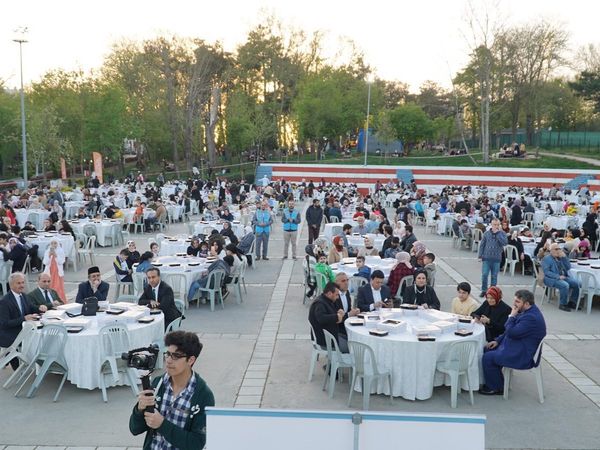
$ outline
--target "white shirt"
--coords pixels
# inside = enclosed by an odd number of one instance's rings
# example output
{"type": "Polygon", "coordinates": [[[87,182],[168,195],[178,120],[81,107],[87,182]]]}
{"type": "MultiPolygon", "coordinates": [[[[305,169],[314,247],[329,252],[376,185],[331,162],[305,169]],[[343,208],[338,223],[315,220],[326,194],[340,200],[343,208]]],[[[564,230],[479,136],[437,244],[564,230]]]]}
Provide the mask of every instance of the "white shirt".
{"type": "Polygon", "coordinates": [[[339,295],[344,311],[348,311],[349,309],[347,298],[348,291],[344,292],[340,290],[340,294],[339,295]]]}
{"type": "Polygon", "coordinates": [[[382,301],[381,294],[381,289],[377,290],[375,289],[371,286],[372,293],[373,297],[373,302],[370,306],[370,310],[374,310],[375,308],[375,304],[382,301]]]}

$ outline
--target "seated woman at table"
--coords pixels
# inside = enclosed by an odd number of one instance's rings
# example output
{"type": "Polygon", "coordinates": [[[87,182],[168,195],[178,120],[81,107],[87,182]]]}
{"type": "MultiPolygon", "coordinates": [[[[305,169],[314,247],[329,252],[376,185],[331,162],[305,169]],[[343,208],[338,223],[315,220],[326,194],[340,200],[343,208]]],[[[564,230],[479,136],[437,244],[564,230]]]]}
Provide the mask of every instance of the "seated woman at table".
{"type": "Polygon", "coordinates": [[[187,251],[187,255],[197,257],[200,251],[200,242],[199,238],[193,236],[190,246],[188,246],[187,251]]]}
{"type": "Polygon", "coordinates": [[[414,268],[410,262],[410,257],[409,253],[405,252],[398,252],[395,258],[397,262],[395,266],[391,271],[388,280],[387,284],[393,296],[396,296],[401,280],[406,276],[410,276],[414,275],[414,268]]]}
{"type": "Polygon", "coordinates": [[[58,227],[59,231],[63,233],[70,233],[74,240],[76,240],[75,232],[74,231],[70,224],[67,220],[64,219],[59,222],[58,227]]]}
{"type": "Polygon", "coordinates": [[[37,231],[35,227],[32,223],[31,221],[26,221],[21,231],[37,232],[35,231],[37,231]]]}
{"type": "Polygon", "coordinates": [[[156,255],[151,251],[147,251],[143,253],[142,252],[139,263],[136,268],[135,272],[141,272],[145,273],[149,268],[153,267],[152,265],[152,261],[155,257],[156,255]]]}
{"type": "MultiPolygon", "coordinates": [[[[563,249],[566,255],[570,257],[573,252],[579,247],[580,239],[580,231],[577,229],[568,229],[566,232],[564,248],[563,249]]],[[[573,257],[577,257],[574,254],[573,257]]]]}
{"type": "Polygon", "coordinates": [[[410,252],[411,258],[411,264],[415,267],[421,267],[421,268],[425,266],[424,259],[425,254],[426,256],[427,250],[426,245],[419,241],[415,241],[412,247],[410,252]]]}
{"type": "Polygon", "coordinates": [[[373,239],[369,237],[365,237],[364,240],[364,246],[359,249],[357,257],[358,256],[364,256],[362,257],[371,256],[379,256],[379,252],[377,248],[374,247],[373,239]]]}
{"type": "Polygon", "coordinates": [[[591,255],[591,246],[590,242],[586,236],[582,235],[580,238],[579,246],[573,251],[574,257],[585,257],[589,258],[591,255]]]}
{"type": "Polygon", "coordinates": [[[232,228],[231,227],[231,223],[227,221],[224,221],[222,225],[222,229],[220,230],[220,234],[225,237],[228,237],[231,243],[235,245],[237,245],[239,241],[232,228]]]}
{"type": "Polygon", "coordinates": [[[228,208],[224,208],[220,214],[220,218],[223,220],[225,220],[231,222],[235,219],[233,215],[229,210],[228,208]]]}
{"type": "Polygon", "coordinates": [[[314,268],[315,272],[321,273],[324,277],[321,288],[323,288],[327,283],[331,281],[331,282],[335,281],[335,275],[330,267],[327,263],[327,255],[324,253],[319,253],[317,256],[317,263],[314,268]]]}
{"type": "Polygon", "coordinates": [[[43,231],[47,232],[52,231],[57,231],[55,225],[49,220],[51,219],[44,219],[43,224],[43,231]]]}
{"type": "Polygon", "coordinates": [[[231,243],[225,246],[225,254],[233,257],[233,263],[231,267],[230,274],[226,283],[229,283],[234,276],[238,276],[240,274],[243,263],[243,256],[234,244],[231,243]]]}
{"type": "Polygon", "coordinates": [[[327,240],[323,238],[318,238],[314,240],[313,244],[308,244],[305,248],[306,254],[315,259],[315,263],[317,260],[317,255],[323,253],[321,254],[328,255],[327,240]]]}
{"type": "Polygon", "coordinates": [[[113,266],[117,279],[122,282],[132,282],[132,269],[128,265],[127,260],[131,253],[126,249],[122,249],[113,262],[113,266]]]}
{"type": "Polygon", "coordinates": [[[328,258],[328,264],[338,263],[344,258],[348,258],[348,250],[344,246],[343,238],[340,236],[335,236],[332,241],[333,245],[329,251],[328,258]]]}
{"type": "Polygon", "coordinates": [[[505,324],[511,311],[511,307],[502,301],[502,292],[500,288],[496,286],[491,286],[486,293],[486,299],[478,309],[470,315],[475,318],[477,323],[484,325],[486,333],[486,340],[490,342],[503,333],[505,324]]]}
{"type": "Polygon", "coordinates": [[[67,302],[64,286],[64,271],[65,255],[62,246],[57,239],[52,238],[44,254],[43,263],[45,267],[44,273],[49,274],[51,278],[51,282],[50,287],[56,291],[63,303],[67,302]]]}
{"type": "Polygon", "coordinates": [[[158,257],[160,252],[159,246],[157,242],[152,242],[150,245],[150,251],[153,255],[154,258],[158,257]]]}
{"type": "Polygon", "coordinates": [[[140,255],[139,251],[137,251],[135,242],[131,240],[127,242],[127,249],[129,253],[129,254],[126,261],[129,269],[131,269],[133,265],[134,264],[139,262],[140,260],[140,255]]]}
{"type": "Polygon", "coordinates": [[[434,289],[427,284],[427,276],[425,271],[415,271],[414,285],[406,287],[402,299],[402,303],[421,305],[426,309],[430,308],[433,309],[440,310],[440,302],[434,289]]]}

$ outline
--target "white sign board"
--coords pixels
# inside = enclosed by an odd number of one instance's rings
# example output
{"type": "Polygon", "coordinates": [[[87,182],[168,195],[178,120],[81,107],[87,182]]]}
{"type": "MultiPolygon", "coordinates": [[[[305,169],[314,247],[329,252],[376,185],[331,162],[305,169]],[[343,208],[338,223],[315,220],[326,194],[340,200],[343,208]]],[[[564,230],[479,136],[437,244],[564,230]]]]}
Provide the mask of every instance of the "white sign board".
{"type": "Polygon", "coordinates": [[[352,419],[354,412],[213,408],[207,408],[207,449],[212,450],[250,449],[273,450],[297,450],[316,449],[339,450],[364,450],[378,448],[404,448],[414,450],[433,450],[459,448],[463,450],[485,450],[485,429],[486,417],[481,415],[430,414],[388,413],[366,411],[361,414],[362,424],[354,426],[352,419]],[[358,427],[358,446],[355,448],[355,427],[358,427]]]}

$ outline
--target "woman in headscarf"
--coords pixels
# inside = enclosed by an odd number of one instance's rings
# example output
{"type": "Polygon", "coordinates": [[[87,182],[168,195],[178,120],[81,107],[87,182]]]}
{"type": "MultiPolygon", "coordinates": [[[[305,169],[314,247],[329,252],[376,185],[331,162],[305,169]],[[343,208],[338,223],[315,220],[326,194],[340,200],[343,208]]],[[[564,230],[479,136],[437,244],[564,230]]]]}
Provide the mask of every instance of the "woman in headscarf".
{"type": "Polygon", "coordinates": [[[522,215],[521,202],[522,201],[518,198],[514,200],[513,205],[511,209],[510,225],[513,226],[519,225],[522,221],[523,219],[522,215]]]}
{"type": "Polygon", "coordinates": [[[421,305],[424,309],[433,309],[440,310],[440,302],[433,287],[429,286],[427,283],[427,273],[423,270],[419,270],[415,272],[414,284],[406,288],[402,298],[402,303],[421,305]]]}
{"type": "Polygon", "coordinates": [[[425,244],[419,241],[415,241],[413,244],[410,254],[411,254],[411,264],[416,267],[424,267],[425,263],[424,263],[423,259],[427,251],[425,244]]]}
{"type": "Polygon", "coordinates": [[[348,250],[343,246],[344,242],[341,236],[335,236],[333,239],[333,247],[329,250],[328,259],[328,264],[338,263],[344,258],[348,258],[348,250]]]}
{"type": "Polygon", "coordinates": [[[486,340],[490,342],[503,333],[505,329],[504,326],[511,311],[511,307],[502,301],[502,292],[500,288],[496,286],[491,286],[486,293],[486,299],[478,309],[471,314],[475,318],[478,323],[484,325],[486,333],[486,340]]]}
{"type": "Polygon", "coordinates": [[[358,256],[379,256],[379,252],[374,246],[373,240],[372,238],[368,236],[364,238],[364,247],[361,247],[358,252],[358,256]]]}
{"type": "Polygon", "coordinates": [[[595,212],[587,214],[585,222],[582,224],[582,228],[587,236],[591,244],[591,248],[595,248],[597,237],[598,223],[596,222],[597,216],[595,212]]]}
{"type": "Polygon", "coordinates": [[[414,268],[410,262],[410,257],[409,253],[405,252],[400,252],[396,254],[397,265],[392,269],[388,278],[388,286],[392,295],[396,296],[397,291],[401,281],[403,277],[407,276],[414,275],[414,268]]]}
{"type": "Polygon", "coordinates": [[[323,238],[318,238],[314,240],[313,244],[308,244],[305,248],[305,252],[310,256],[317,260],[317,254],[323,254],[327,255],[328,253],[327,244],[327,240],[323,238]]]}
{"type": "Polygon", "coordinates": [[[64,268],[65,256],[63,248],[57,239],[53,238],[50,243],[44,254],[43,263],[45,267],[44,273],[50,274],[51,279],[51,283],[50,287],[56,291],[63,303],[67,302],[64,286],[64,268]]]}

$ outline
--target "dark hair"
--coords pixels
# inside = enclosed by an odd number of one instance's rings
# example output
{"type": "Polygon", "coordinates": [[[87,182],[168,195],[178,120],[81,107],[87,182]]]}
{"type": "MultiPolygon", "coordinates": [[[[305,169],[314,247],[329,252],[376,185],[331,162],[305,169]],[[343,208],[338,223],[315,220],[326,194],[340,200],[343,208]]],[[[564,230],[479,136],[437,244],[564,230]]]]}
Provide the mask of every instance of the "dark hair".
{"type": "Polygon", "coordinates": [[[323,289],[323,294],[331,293],[335,293],[336,290],[340,288],[338,286],[335,282],[331,282],[331,281],[327,283],[323,289]]]}
{"type": "Polygon", "coordinates": [[[518,290],[514,293],[515,297],[526,303],[529,303],[530,305],[534,305],[535,303],[534,295],[531,291],[524,289],[520,289],[522,290],[518,290]]]}
{"type": "Polygon", "coordinates": [[[406,225],[405,227],[405,231],[412,233],[413,232],[413,228],[412,225],[406,225]]]}
{"type": "Polygon", "coordinates": [[[414,273],[414,278],[416,281],[417,276],[421,274],[423,274],[424,275],[426,279],[428,279],[428,275],[426,270],[422,269],[416,269],[414,273]]]}
{"type": "Polygon", "coordinates": [[[457,287],[457,291],[460,290],[469,293],[471,292],[471,285],[467,282],[460,282],[457,287]]]}
{"type": "Polygon", "coordinates": [[[165,345],[167,347],[171,345],[177,347],[178,350],[185,354],[188,358],[193,356],[197,359],[202,350],[203,346],[198,337],[195,333],[179,330],[178,331],[174,331],[167,334],[164,339],[165,345]]]}
{"type": "Polygon", "coordinates": [[[151,249],[153,245],[159,246],[160,245],[156,242],[152,242],[150,245],[150,247],[151,249]]]}
{"type": "Polygon", "coordinates": [[[141,262],[152,259],[154,256],[154,255],[151,251],[147,251],[143,253],[142,253],[140,257],[140,262],[141,262]]]}
{"type": "Polygon", "coordinates": [[[352,229],[352,225],[347,223],[343,225],[342,230],[345,231],[349,229],[352,229]]]}
{"type": "Polygon", "coordinates": [[[400,238],[398,236],[394,236],[392,239],[392,243],[400,243],[400,238]]]}
{"type": "Polygon", "coordinates": [[[423,256],[428,258],[431,259],[432,262],[435,261],[435,254],[434,254],[430,252],[427,253],[423,256]]]}
{"type": "Polygon", "coordinates": [[[146,271],[146,275],[147,274],[152,271],[156,272],[156,273],[160,278],[161,272],[160,274],[160,269],[157,267],[152,266],[146,271]]]}
{"type": "Polygon", "coordinates": [[[371,275],[371,278],[372,280],[376,278],[380,279],[384,279],[385,277],[383,271],[379,270],[374,270],[371,275]]]}
{"type": "Polygon", "coordinates": [[[389,235],[393,235],[393,229],[390,225],[386,225],[383,227],[383,231],[389,235]]]}
{"type": "Polygon", "coordinates": [[[223,261],[229,265],[229,266],[233,266],[234,262],[233,256],[229,255],[228,255],[223,258],[223,261]]]}
{"type": "Polygon", "coordinates": [[[239,251],[235,244],[230,243],[225,246],[225,250],[231,251],[233,253],[237,255],[239,254],[239,251]]]}
{"type": "Polygon", "coordinates": [[[364,261],[366,260],[365,256],[360,255],[356,257],[356,260],[360,260],[359,259],[363,261],[364,261]]]}
{"type": "Polygon", "coordinates": [[[129,250],[125,248],[126,249],[122,249],[119,254],[124,256],[129,257],[131,254],[129,250]]]}

